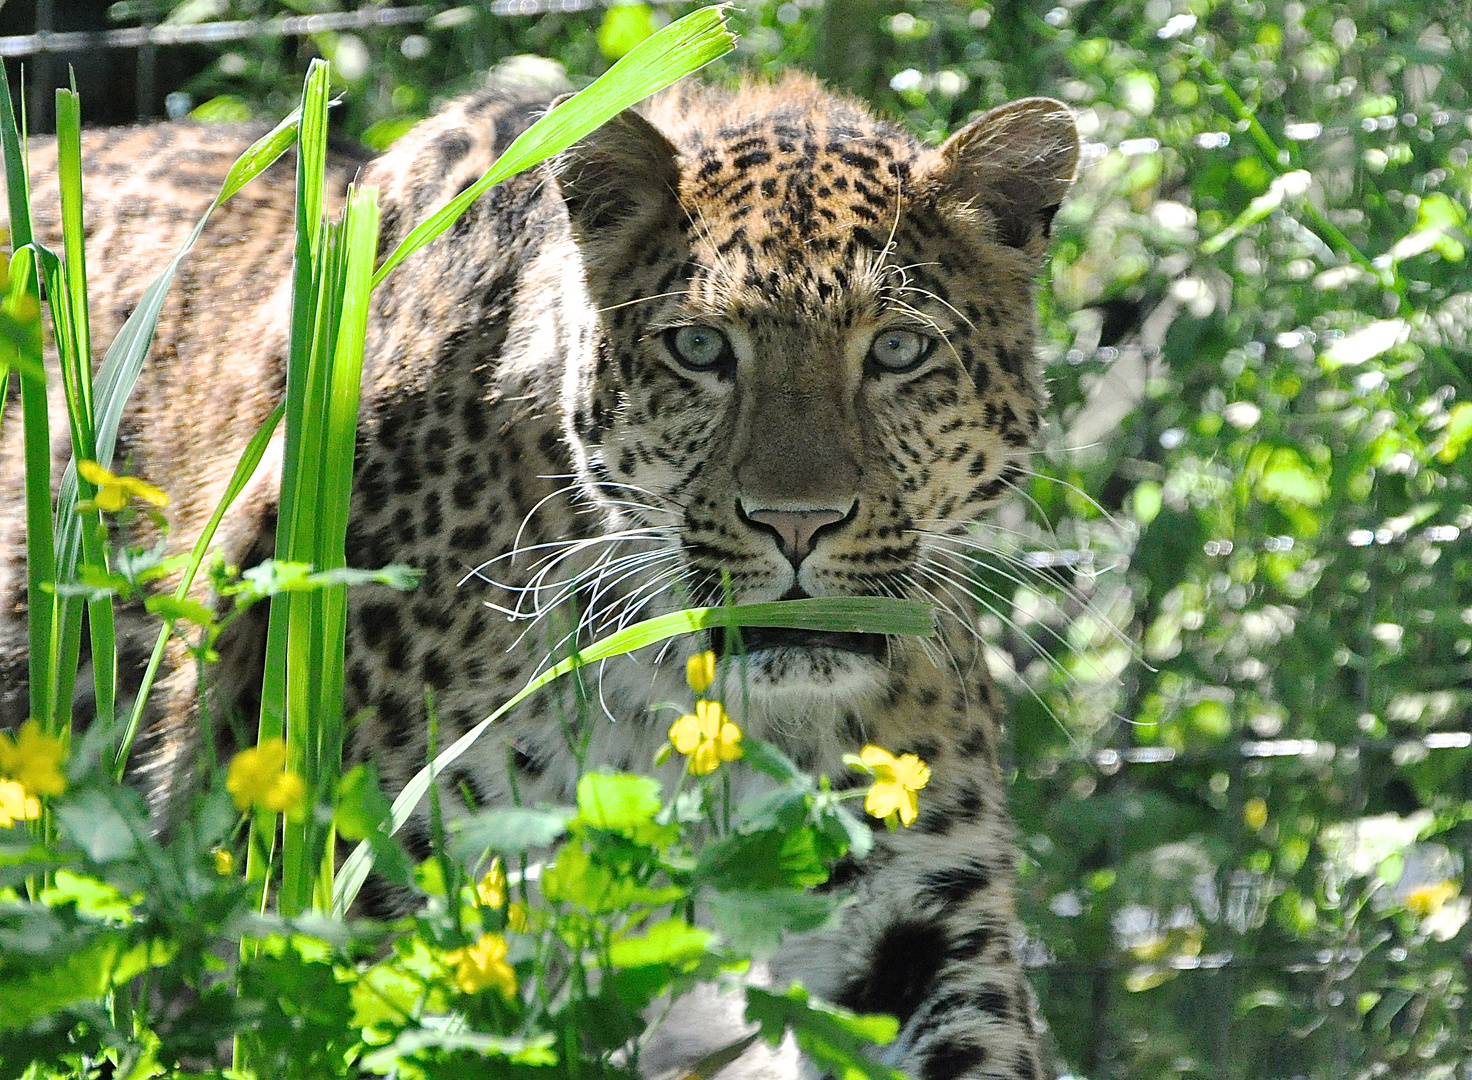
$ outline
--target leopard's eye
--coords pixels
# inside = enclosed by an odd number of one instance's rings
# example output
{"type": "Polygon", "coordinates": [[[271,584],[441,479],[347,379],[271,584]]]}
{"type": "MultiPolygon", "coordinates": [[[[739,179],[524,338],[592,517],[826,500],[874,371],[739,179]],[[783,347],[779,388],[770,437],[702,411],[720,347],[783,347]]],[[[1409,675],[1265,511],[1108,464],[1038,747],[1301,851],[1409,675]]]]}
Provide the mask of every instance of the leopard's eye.
{"type": "Polygon", "coordinates": [[[670,329],[666,334],[666,343],[672,354],[683,366],[696,371],[712,371],[729,365],[735,360],[727,337],[720,331],[707,325],[692,325],[670,329]]]}
{"type": "Polygon", "coordinates": [[[899,329],[882,330],[875,338],[868,353],[868,359],[873,368],[883,372],[902,373],[915,369],[929,354],[935,343],[935,339],[910,330],[899,329]]]}

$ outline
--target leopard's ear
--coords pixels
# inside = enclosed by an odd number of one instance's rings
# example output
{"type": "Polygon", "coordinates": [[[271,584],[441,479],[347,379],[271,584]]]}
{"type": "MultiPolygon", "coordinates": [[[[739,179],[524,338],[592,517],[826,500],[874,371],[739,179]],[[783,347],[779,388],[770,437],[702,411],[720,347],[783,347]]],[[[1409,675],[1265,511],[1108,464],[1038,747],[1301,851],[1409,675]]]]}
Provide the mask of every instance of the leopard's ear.
{"type": "Polygon", "coordinates": [[[1054,213],[1073,182],[1079,154],[1078,134],[1072,111],[1062,101],[1037,97],[1014,101],[991,110],[954,133],[939,149],[941,161],[934,178],[941,184],[941,194],[968,206],[987,208],[999,239],[1015,248],[1026,249],[1046,243],[1054,213]]]}
{"type": "Polygon", "coordinates": [[[631,110],[625,110],[557,158],[553,169],[567,205],[576,239],[582,244],[615,242],[630,230],[640,231],[651,222],[671,213],[676,204],[679,178],[676,149],[651,123],[631,110]]]}

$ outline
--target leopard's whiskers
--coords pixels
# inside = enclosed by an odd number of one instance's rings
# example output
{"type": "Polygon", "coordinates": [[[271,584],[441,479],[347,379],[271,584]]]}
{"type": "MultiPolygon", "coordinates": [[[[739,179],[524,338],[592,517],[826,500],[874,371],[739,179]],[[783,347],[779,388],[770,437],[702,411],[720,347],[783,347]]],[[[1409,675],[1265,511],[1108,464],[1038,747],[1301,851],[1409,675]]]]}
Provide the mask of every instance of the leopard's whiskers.
{"type": "MultiPolygon", "coordinates": [[[[933,566],[917,565],[916,571],[931,579],[942,593],[953,596],[960,590],[983,609],[989,611],[1009,625],[1031,643],[1052,667],[1061,674],[1066,684],[1073,685],[1078,680],[1055,659],[1049,656],[1024,632],[986,601],[975,596],[952,580],[937,573],[933,566]]],[[[1083,745],[1058,715],[1055,709],[1027,679],[1019,677],[1017,681],[1025,691],[1062,730],[1075,750],[1082,753],[1083,745]]],[[[993,649],[982,634],[968,619],[957,619],[962,628],[976,640],[983,651],[993,649]]],[[[953,610],[941,601],[934,588],[920,587],[938,607],[955,614],[953,610]]],[[[964,677],[960,685],[965,686],[964,677]]]]}

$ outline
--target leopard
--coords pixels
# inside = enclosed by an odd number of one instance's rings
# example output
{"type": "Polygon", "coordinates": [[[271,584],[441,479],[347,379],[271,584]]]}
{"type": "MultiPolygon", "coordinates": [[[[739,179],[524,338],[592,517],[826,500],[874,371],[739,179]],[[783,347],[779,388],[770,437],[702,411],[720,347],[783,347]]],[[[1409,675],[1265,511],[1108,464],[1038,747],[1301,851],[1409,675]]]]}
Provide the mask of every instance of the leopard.
{"type": "MultiPolygon", "coordinates": [[[[876,828],[869,858],[838,866],[829,885],[850,899],[839,926],[789,937],[764,974],[851,1009],[892,1014],[901,1025],[881,1060],[924,1080],[1051,1077],[1022,961],[1013,834],[999,749],[1005,707],[987,665],[973,592],[947,557],[1023,475],[1047,402],[1034,307],[1054,217],[1076,174],[1080,137],[1066,104],[1030,97],[985,110],[935,145],[804,74],[728,87],[686,82],[621,113],[554,159],[490,189],[445,233],[397,267],[372,297],[346,547],[349,566],[412,565],[421,576],[413,592],[372,585],[351,590],[344,667],[353,759],[375,761],[389,792],[521,686],[544,664],[555,613],[573,608],[571,632],[587,636],[681,607],[816,597],[891,596],[933,603],[933,638],[747,627],[734,653],[715,631],[586,668],[591,714],[570,741],[571,690],[558,683],[491,728],[442,777],[445,807],[571,801],[579,768],[646,769],[666,740],[671,716],[655,705],[690,700],[683,660],[713,647],[744,689],[726,704],[735,724],[836,785],[860,783],[843,760],[869,743],[924,759],[933,775],[911,827],[876,828]]],[[[228,482],[241,449],[282,397],[289,341],[293,174],[280,162],[217,211],[180,272],[119,433],[116,461],[170,493],[171,549],[192,545],[228,482]]],[[[99,357],[257,131],[178,121],[86,134],[83,151],[94,348],[99,357]]],[[[471,185],[549,105],[549,93],[497,87],[453,100],[372,159],[333,154],[327,203],[339,206],[350,179],[379,189],[382,258],[432,211],[471,185]]],[[[10,418],[0,437],[0,727],[26,715],[25,612],[21,426],[10,418]]],[[[154,695],[139,772],[164,807],[186,783],[198,750],[196,679],[187,655],[170,651],[154,695]]],[[[274,550],[281,465],[280,432],[215,537],[226,562],[247,566],[274,550]]],[[[715,988],[666,1042],[641,1054],[646,1076],[675,1076],[744,1033],[740,1014],[715,1022],[715,988]]],[[[247,616],[220,640],[213,712],[256,709],[266,622],[247,616]]],[[[791,1043],[757,1043],[719,1074],[727,1078],[813,1075],[791,1043]]],[[[136,687],[155,630],[128,606],[119,610],[121,701],[136,687]]],[[[37,230],[57,236],[53,149],[34,147],[37,230]]],[[[429,850],[429,821],[420,814],[401,833],[412,852],[429,850]]]]}

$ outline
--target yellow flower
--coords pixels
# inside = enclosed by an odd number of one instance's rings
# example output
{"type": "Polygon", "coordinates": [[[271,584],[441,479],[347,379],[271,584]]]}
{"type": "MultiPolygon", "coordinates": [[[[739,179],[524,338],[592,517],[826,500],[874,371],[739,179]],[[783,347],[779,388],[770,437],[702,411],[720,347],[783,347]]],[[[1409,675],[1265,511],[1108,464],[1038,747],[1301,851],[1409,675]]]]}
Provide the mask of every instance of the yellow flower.
{"type": "Polygon", "coordinates": [[[878,746],[868,745],[863,748],[859,759],[874,773],[875,783],[870,787],[865,800],[865,811],[874,817],[891,821],[897,815],[900,822],[907,826],[913,823],[918,813],[917,792],[928,784],[931,774],[930,768],[914,754],[905,754],[898,758],[878,746]]]}
{"type": "Polygon", "coordinates": [[[446,962],[454,965],[456,985],[466,994],[479,993],[490,987],[498,988],[504,997],[511,998],[516,992],[516,975],[506,959],[507,943],[501,934],[484,934],[472,945],[452,951],[445,956],[446,962]]]}
{"type": "Polygon", "coordinates": [[[114,513],[120,511],[135,497],[159,507],[167,505],[169,500],[165,493],[158,488],[138,478],[118,476],[95,462],[83,459],[77,462],[77,471],[82,477],[98,489],[92,503],[101,510],[114,513]]]}
{"type": "Polygon", "coordinates": [[[707,650],[690,657],[687,661],[687,683],[696,694],[704,693],[714,682],[716,671],[716,657],[713,651],[707,650]]]}
{"type": "Polygon", "coordinates": [[[21,784],[13,781],[0,781],[0,827],[10,828],[14,822],[34,819],[40,815],[40,803],[35,797],[27,795],[21,784]]]}
{"type": "Polygon", "coordinates": [[[43,734],[38,720],[30,719],[22,725],[13,741],[8,735],[0,732],[0,775],[19,783],[29,795],[36,797],[61,795],[66,789],[66,780],[59,767],[68,754],[62,738],[43,734]]]}
{"type": "Polygon", "coordinates": [[[490,867],[477,886],[476,894],[481,903],[485,906],[499,909],[505,903],[507,892],[507,879],[499,857],[492,860],[490,867]]]}
{"type": "Polygon", "coordinates": [[[711,773],[724,761],[731,761],[741,757],[743,752],[740,743],[742,734],[738,726],[729,720],[722,704],[718,701],[696,701],[695,713],[682,716],[672,726],[669,732],[669,739],[680,753],[689,757],[688,769],[691,774],[701,776],[711,773]]]}
{"type": "Polygon", "coordinates": [[[1452,899],[1458,892],[1456,884],[1448,879],[1439,882],[1418,887],[1407,894],[1404,900],[1405,907],[1412,914],[1422,918],[1432,915],[1442,908],[1448,900],[1452,899]]]}
{"type": "Polygon", "coordinates": [[[1255,797],[1246,801],[1243,811],[1244,821],[1253,831],[1259,831],[1267,825],[1268,813],[1267,805],[1264,799],[1255,797]]]}
{"type": "Polygon", "coordinates": [[[221,876],[230,876],[234,870],[234,863],[233,854],[228,848],[216,848],[213,852],[216,873],[221,876]]]}
{"type": "Polygon", "coordinates": [[[287,754],[285,741],[279,738],[265,740],[259,746],[241,751],[232,759],[228,770],[226,786],[238,809],[245,810],[253,804],[260,808],[275,812],[289,812],[297,808],[305,798],[305,785],[300,775],[284,770],[287,754]]]}

